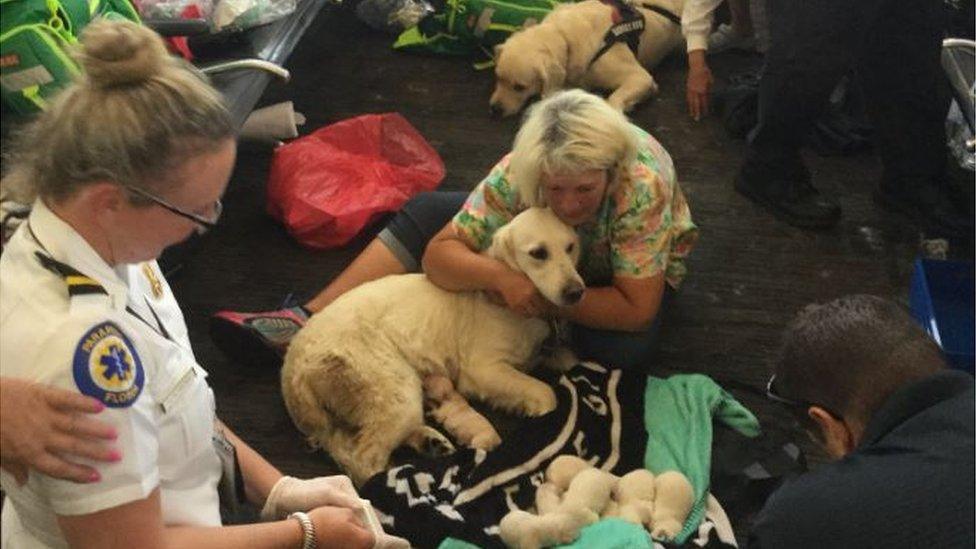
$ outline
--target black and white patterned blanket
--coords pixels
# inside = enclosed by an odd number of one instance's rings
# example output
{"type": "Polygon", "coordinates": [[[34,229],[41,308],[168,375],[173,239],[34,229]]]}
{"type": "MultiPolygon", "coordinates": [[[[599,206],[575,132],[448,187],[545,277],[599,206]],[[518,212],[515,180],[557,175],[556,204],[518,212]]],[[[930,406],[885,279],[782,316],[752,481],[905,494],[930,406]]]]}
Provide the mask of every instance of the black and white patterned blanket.
{"type": "Polygon", "coordinates": [[[565,454],[578,455],[599,468],[620,475],[642,466],[647,437],[643,422],[643,399],[646,377],[607,369],[592,363],[583,363],[575,367],[556,382],[557,409],[543,417],[527,419],[491,453],[463,448],[447,458],[419,460],[393,468],[370,479],[359,492],[372,502],[388,532],[405,538],[418,547],[437,547],[445,538],[452,537],[486,548],[504,548],[496,525],[512,508],[532,508],[536,487],[542,483],[545,469],[553,458],[565,454]]]}

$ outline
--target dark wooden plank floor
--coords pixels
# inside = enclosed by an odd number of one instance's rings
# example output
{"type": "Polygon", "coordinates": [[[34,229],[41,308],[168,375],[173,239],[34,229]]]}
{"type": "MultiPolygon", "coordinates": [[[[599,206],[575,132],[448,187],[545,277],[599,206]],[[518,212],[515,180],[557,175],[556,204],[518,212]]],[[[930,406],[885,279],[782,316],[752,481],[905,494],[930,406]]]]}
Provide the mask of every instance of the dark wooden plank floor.
{"type": "MultiPolygon", "coordinates": [[[[734,192],[730,181],[741,160],[744,143],[730,139],[715,116],[694,124],[684,112],[684,64],[680,57],[669,60],[655,72],[662,94],[633,113],[633,119],[656,136],[672,154],[702,237],[689,262],[690,277],[664,316],[663,348],[653,373],[702,372],[725,384],[760,417],[766,428],[787,438],[794,435],[787,415],[759,397],[782,327],[802,305],[854,292],[868,292],[905,301],[918,234],[905,220],[884,214],[870,201],[870,191],[879,173],[878,161],[871,155],[808,159],[818,184],[840,198],[845,217],[837,228],[824,234],[801,231],[780,223],[734,192]]],[[[276,308],[288,292],[307,299],[346,266],[368,240],[368,234],[345,249],[318,253],[301,248],[265,212],[264,188],[271,152],[248,147],[242,148],[220,226],[195,246],[171,282],[185,311],[198,361],[208,369],[222,418],[287,474],[312,475],[335,471],[322,453],[309,452],[289,419],[280,398],[277,373],[231,363],[212,345],[207,332],[207,317],[220,308],[255,310],[276,308]]],[[[398,111],[411,121],[439,152],[448,167],[443,189],[471,189],[508,148],[516,130],[516,120],[495,121],[487,117],[487,101],[492,85],[491,73],[473,71],[468,60],[401,54],[390,50],[391,37],[371,32],[344,9],[329,9],[317,18],[287,65],[294,75],[291,84],[270,88],[261,102],[268,104],[291,98],[308,119],[305,131],[361,113],[398,111]]],[[[755,62],[755,58],[735,54],[713,60],[717,78],[755,62]]],[[[741,534],[749,524],[735,524],[741,534]]]]}

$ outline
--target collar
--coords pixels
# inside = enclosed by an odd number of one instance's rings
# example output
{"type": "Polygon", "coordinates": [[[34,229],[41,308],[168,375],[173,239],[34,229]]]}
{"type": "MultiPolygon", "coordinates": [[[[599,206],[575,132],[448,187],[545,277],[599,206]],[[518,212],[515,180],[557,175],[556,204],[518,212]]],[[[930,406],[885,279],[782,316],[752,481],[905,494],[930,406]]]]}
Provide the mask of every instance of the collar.
{"type": "Polygon", "coordinates": [[[859,447],[869,446],[877,442],[893,430],[914,416],[940,403],[965,393],[974,391],[974,381],[970,375],[962,371],[945,370],[901,389],[893,394],[875,414],[869,422],[859,447]]]}
{"type": "Polygon", "coordinates": [[[117,310],[124,310],[127,302],[128,286],[114,269],[104,261],[85,239],[72,227],[51,211],[41,199],[36,199],[27,223],[41,250],[56,260],[71,266],[102,285],[111,297],[113,306],[117,310]]]}

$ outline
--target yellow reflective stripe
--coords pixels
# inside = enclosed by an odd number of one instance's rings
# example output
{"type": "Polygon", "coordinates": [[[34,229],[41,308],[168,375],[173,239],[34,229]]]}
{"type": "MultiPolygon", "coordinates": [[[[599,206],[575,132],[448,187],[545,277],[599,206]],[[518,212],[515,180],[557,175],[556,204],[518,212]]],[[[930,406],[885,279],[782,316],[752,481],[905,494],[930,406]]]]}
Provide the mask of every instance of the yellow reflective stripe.
{"type": "Polygon", "coordinates": [[[69,275],[65,277],[66,284],[71,285],[94,285],[98,286],[99,284],[94,280],[89,277],[82,275],[69,275]]]}

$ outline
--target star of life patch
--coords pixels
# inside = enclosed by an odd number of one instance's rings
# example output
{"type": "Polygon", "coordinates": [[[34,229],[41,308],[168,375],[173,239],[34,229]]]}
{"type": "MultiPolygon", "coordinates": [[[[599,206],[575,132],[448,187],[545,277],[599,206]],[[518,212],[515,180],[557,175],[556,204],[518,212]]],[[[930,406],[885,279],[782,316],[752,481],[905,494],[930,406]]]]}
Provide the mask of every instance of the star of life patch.
{"type": "Polygon", "coordinates": [[[133,404],[141,393],[145,382],[144,368],[130,340],[115,323],[107,321],[94,326],[83,335],[76,346],[73,361],[73,377],[78,388],[83,394],[96,398],[108,407],[124,408],[133,404]]]}

